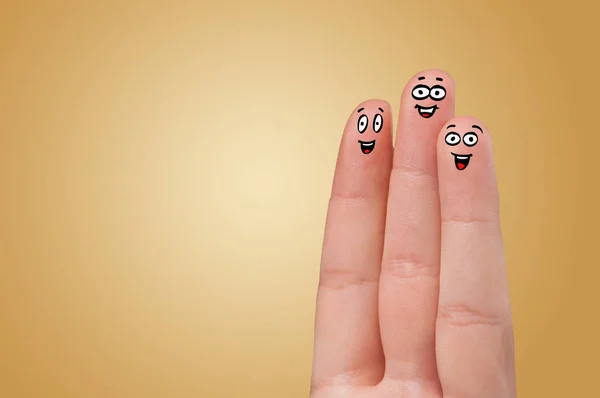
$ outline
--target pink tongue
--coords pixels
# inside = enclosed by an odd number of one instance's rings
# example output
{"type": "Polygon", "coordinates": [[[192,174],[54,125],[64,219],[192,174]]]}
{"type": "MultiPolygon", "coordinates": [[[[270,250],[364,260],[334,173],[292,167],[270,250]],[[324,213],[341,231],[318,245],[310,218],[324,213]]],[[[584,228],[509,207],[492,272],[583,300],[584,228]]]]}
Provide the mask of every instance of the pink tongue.
{"type": "Polygon", "coordinates": [[[458,163],[458,167],[461,171],[462,170],[466,167],[465,164],[461,163],[458,163]]]}

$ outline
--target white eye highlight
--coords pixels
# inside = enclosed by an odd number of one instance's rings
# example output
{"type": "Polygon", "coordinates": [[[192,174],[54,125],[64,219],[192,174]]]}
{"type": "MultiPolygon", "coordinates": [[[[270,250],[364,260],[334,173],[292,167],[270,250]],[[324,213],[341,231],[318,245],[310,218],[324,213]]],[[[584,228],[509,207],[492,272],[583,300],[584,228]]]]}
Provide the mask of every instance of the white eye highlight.
{"type": "Polygon", "coordinates": [[[430,88],[424,85],[418,85],[413,88],[412,95],[412,97],[418,100],[424,99],[428,97],[430,93],[430,88]]]}
{"type": "Polygon", "coordinates": [[[466,146],[471,147],[475,145],[478,141],[478,137],[476,133],[466,133],[463,137],[463,141],[466,146]]]}
{"type": "Polygon", "coordinates": [[[439,86],[433,86],[430,91],[430,94],[431,98],[437,101],[444,99],[446,95],[446,91],[444,87],[437,85],[439,86]]]}
{"type": "Polygon", "coordinates": [[[373,128],[375,132],[375,133],[379,133],[382,128],[383,124],[383,118],[381,114],[377,114],[374,119],[373,124],[373,128]]]}
{"type": "Polygon", "coordinates": [[[365,115],[361,115],[358,120],[358,124],[357,125],[359,133],[361,133],[361,134],[365,132],[368,126],[368,117],[365,115]]]}
{"type": "Polygon", "coordinates": [[[445,137],[445,141],[448,145],[453,146],[458,145],[456,144],[460,143],[461,139],[460,135],[454,132],[449,132],[445,137]]]}

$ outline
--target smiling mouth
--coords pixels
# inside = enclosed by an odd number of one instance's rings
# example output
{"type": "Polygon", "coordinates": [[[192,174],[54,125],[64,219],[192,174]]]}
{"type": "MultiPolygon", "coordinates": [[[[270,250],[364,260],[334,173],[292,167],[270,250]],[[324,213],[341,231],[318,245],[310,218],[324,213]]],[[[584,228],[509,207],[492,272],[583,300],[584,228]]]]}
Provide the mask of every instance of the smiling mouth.
{"type": "Polygon", "coordinates": [[[375,146],[375,140],[371,141],[359,141],[362,153],[367,154],[371,153],[373,150],[375,146]]]}
{"type": "Polygon", "coordinates": [[[435,105],[431,107],[426,108],[419,105],[415,105],[415,107],[418,111],[419,114],[424,118],[429,118],[433,116],[435,112],[438,108],[437,105],[435,105]]]}
{"type": "Polygon", "coordinates": [[[451,152],[451,153],[454,157],[456,169],[463,171],[468,166],[471,156],[472,158],[472,154],[464,155],[456,154],[451,152]]]}

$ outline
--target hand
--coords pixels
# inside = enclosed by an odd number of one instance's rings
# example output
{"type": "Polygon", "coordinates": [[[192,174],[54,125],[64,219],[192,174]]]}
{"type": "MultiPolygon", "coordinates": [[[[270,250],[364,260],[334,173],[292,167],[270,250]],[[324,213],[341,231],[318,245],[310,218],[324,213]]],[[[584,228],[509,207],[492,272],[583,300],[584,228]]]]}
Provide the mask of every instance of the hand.
{"type": "Polygon", "coordinates": [[[490,133],[479,119],[454,116],[455,89],[452,78],[442,71],[430,70],[415,75],[406,86],[402,95],[395,149],[392,144],[392,112],[388,103],[377,100],[363,102],[351,114],[343,133],[326,223],[317,304],[311,398],[383,398],[394,397],[515,398],[513,332],[499,218],[497,189],[490,133]]]}

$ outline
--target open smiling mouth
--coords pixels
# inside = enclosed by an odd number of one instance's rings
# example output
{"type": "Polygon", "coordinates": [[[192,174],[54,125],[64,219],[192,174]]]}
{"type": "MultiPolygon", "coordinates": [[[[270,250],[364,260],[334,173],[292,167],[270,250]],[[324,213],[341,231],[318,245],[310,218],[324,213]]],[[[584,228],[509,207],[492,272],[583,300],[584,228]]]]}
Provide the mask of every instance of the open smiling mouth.
{"type": "Polygon", "coordinates": [[[456,154],[451,152],[451,153],[454,157],[455,163],[456,168],[459,170],[464,170],[468,166],[470,159],[472,156],[472,154],[466,155],[462,155],[456,154]]]}
{"type": "Polygon", "coordinates": [[[375,146],[375,140],[371,141],[359,141],[362,153],[367,154],[371,153],[373,150],[375,146]]]}
{"type": "Polygon", "coordinates": [[[423,118],[429,118],[433,116],[435,112],[438,108],[437,105],[435,105],[431,107],[426,108],[419,105],[415,105],[415,107],[423,118]]]}

